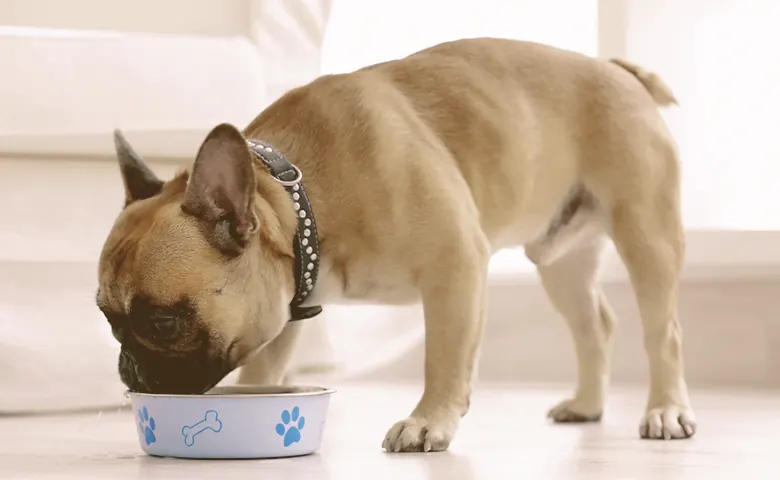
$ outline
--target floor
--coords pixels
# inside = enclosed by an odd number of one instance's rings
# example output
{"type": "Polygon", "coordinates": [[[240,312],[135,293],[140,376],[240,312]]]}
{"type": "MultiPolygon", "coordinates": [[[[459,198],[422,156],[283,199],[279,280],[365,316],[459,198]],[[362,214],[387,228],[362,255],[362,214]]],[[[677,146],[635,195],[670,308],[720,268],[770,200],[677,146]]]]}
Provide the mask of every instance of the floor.
{"type": "Polygon", "coordinates": [[[471,409],[448,453],[387,455],[379,448],[386,429],[413,406],[420,388],[416,385],[342,386],[333,398],[323,445],[318,454],[294,459],[247,461],[200,461],[145,457],[137,443],[132,416],[128,411],[109,411],[34,417],[0,417],[0,478],[182,478],[267,478],[291,480],[365,478],[378,479],[594,479],[605,480],[780,479],[780,392],[693,391],[700,428],[696,438],[667,442],[639,440],[636,429],[644,401],[643,389],[614,389],[603,424],[581,426],[548,424],[544,418],[545,409],[567,392],[562,387],[498,386],[479,385],[473,396],[471,409]]]}

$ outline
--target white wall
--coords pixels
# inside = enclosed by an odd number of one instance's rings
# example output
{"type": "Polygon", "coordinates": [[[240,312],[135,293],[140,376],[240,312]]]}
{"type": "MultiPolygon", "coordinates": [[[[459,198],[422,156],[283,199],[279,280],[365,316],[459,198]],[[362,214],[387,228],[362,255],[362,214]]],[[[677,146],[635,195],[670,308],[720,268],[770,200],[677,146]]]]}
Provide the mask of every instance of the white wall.
{"type": "Polygon", "coordinates": [[[522,39],[543,42],[593,55],[597,48],[597,0],[547,0],[543,2],[532,0],[483,0],[475,2],[456,2],[444,0],[398,0],[391,2],[369,2],[361,0],[337,0],[334,4],[323,51],[323,73],[350,71],[366,65],[404,56],[437,43],[465,37],[489,36],[522,39]]]}
{"type": "Polygon", "coordinates": [[[627,0],[627,18],[625,54],[632,59],[658,71],[671,85],[681,102],[681,107],[666,114],[680,145],[683,162],[683,195],[684,219],[687,227],[747,230],[779,230],[780,216],[776,214],[776,206],[780,204],[780,191],[777,187],[777,179],[780,175],[780,145],[777,141],[780,105],[780,62],[776,61],[780,34],[780,3],[762,0],[627,0]]]}

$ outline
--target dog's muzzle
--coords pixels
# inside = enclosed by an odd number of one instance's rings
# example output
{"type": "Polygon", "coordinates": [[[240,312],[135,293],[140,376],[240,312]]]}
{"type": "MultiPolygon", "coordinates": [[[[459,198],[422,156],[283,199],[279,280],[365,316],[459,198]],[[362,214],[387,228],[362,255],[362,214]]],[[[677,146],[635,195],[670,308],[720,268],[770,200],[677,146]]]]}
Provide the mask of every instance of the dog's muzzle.
{"type": "Polygon", "coordinates": [[[201,394],[213,387],[227,375],[231,369],[225,360],[198,353],[189,354],[185,356],[168,356],[162,353],[152,352],[135,353],[123,347],[120,352],[118,363],[118,367],[120,378],[130,391],[142,393],[181,394],[201,394]]]}

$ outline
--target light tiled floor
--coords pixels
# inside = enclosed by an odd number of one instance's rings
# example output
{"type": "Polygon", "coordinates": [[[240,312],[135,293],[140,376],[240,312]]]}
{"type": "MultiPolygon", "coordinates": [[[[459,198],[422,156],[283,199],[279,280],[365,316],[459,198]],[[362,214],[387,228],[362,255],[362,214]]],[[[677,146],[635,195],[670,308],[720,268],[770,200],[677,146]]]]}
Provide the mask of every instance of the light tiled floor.
{"type": "Polygon", "coordinates": [[[643,390],[613,389],[608,412],[602,425],[551,425],[544,420],[545,409],[567,392],[563,389],[513,386],[478,386],[473,397],[471,409],[462,424],[455,441],[447,453],[387,455],[379,448],[386,429],[414,406],[420,386],[342,386],[333,398],[323,446],[317,455],[292,459],[248,461],[206,461],[151,458],[139,451],[131,413],[111,411],[36,417],[0,417],[0,478],[165,478],[188,479],[192,478],[315,479],[520,479],[679,480],[700,479],[780,479],[780,392],[693,392],[700,428],[695,439],[666,442],[639,440],[636,427],[644,401],[643,390]]]}

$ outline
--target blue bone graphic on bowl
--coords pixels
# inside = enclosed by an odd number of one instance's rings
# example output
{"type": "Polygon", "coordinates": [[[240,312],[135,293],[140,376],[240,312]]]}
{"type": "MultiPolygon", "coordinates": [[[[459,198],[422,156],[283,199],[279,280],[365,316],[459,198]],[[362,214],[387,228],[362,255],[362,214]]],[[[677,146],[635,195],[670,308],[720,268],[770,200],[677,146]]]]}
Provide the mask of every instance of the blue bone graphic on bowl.
{"type": "Polygon", "coordinates": [[[222,427],[222,422],[219,420],[217,411],[209,410],[205,414],[204,419],[191,426],[184,426],[181,432],[184,437],[184,441],[185,445],[190,446],[194,445],[195,437],[206,430],[210,430],[216,433],[221,431],[222,427]]]}

